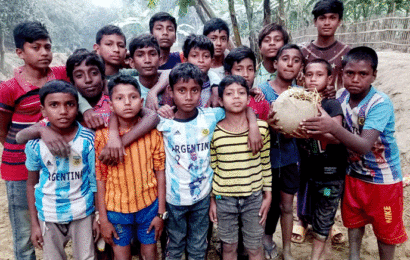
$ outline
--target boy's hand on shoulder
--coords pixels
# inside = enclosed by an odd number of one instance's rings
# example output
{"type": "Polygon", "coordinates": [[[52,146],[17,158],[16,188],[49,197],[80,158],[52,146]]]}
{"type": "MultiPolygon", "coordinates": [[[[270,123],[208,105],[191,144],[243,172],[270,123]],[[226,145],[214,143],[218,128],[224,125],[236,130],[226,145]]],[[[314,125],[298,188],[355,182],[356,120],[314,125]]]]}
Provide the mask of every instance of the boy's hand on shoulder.
{"type": "Polygon", "coordinates": [[[205,107],[220,107],[219,99],[218,88],[215,84],[213,87],[212,85],[211,92],[212,92],[210,97],[205,107]]]}
{"type": "Polygon", "coordinates": [[[249,127],[248,142],[248,146],[251,151],[252,151],[253,155],[255,155],[261,150],[263,146],[263,142],[261,134],[257,125],[250,125],[249,127]]]}
{"type": "Polygon", "coordinates": [[[263,199],[261,207],[259,213],[259,215],[261,218],[259,222],[261,225],[265,225],[266,219],[267,219],[267,215],[269,211],[272,199],[271,191],[265,191],[263,194],[263,199]]]}
{"type": "Polygon", "coordinates": [[[70,147],[69,145],[64,139],[61,135],[54,131],[49,127],[41,127],[40,134],[41,138],[48,148],[54,157],[55,156],[64,157],[64,158],[69,156],[70,152],[70,147]]]}
{"type": "Polygon", "coordinates": [[[265,98],[265,96],[262,91],[259,87],[255,87],[250,89],[250,94],[255,98],[253,99],[257,102],[260,102],[264,100],[265,98]]]}
{"type": "Polygon", "coordinates": [[[91,109],[89,109],[83,113],[83,118],[85,123],[88,128],[93,129],[97,129],[105,126],[105,123],[101,115],[96,113],[91,109]]]}
{"type": "Polygon", "coordinates": [[[161,117],[169,119],[173,119],[175,117],[175,113],[174,112],[175,106],[163,105],[165,106],[160,107],[157,112],[161,117]]]}
{"type": "Polygon", "coordinates": [[[303,130],[304,129],[305,129],[307,134],[316,135],[321,134],[332,133],[335,125],[337,125],[337,124],[327,113],[321,106],[318,106],[319,111],[319,115],[316,117],[311,118],[303,120],[301,124],[303,130]]]}
{"type": "Polygon", "coordinates": [[[40,225],[39,224],[35,225],[32,224],[31,227],[31,240],[33,244],[36,248],[42,249],[43,247],[43,238],[40,225]]]}
{"type": "Polygon", "coordinates": [[[209,215],[211,222],[216,223],[218,222],[217,217],[217,213],[215,197],[211,197],[210,204],[209,215]]]}
{"type": "Polygon", "coordinates": [[[119,162],[123,162],[124,161],[125,149],[123,146],[121,139],[118,134],[112,134],[112,132],[110,132],[109,140],[102,150],[98,158],[103,164],[110,166],[114,166],[118,164],[119,162]]]}
{"type": "Polygon", "coordinates": [[[114,243],[111,237],[115,237],[117,239],[119,239],[119,237],[113,225],[107,220],[106,221],[102,221],[100,222],[100,226],[101,234],[105,242],[113,247],[114,243]]]}
{"type": "Polygon", "coordinates": [[[164,226],[164,220],[157,216],[152,220],[152,221],[147,231],[147,233],[150,233],[153,227],[154,229],[155,227],[155,240],[158,241],[161,236],[164,226]]]}

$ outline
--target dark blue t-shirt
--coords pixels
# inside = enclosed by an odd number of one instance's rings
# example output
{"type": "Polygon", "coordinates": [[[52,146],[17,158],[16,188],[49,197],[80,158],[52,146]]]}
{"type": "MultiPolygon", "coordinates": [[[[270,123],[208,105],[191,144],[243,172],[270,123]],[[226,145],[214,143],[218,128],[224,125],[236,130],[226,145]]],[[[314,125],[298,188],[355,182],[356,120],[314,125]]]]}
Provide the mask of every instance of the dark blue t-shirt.
{"type": "Polygon", "coordinates": [[[178,52],[172,52],[174,53],[170,53],[168,61],[164,64],[159,67],[159,70],[165,70],[172,69],[178,64],[182,62],[180,57],[180,53],[178,52]]]}

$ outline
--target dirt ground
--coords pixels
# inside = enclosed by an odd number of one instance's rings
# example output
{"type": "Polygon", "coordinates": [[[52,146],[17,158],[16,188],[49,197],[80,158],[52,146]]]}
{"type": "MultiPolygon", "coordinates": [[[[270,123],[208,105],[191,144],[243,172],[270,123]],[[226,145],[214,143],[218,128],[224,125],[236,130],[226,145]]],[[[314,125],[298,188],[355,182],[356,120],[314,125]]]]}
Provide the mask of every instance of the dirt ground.
{"type": "MultiPolygon", "coordinates": [[[[407,54],[384,51],[379,53],[379,69],[375,87],[383,91],[391,97],[395,108],[396,122],[396,135],[401,154],[403,175],[408,174],[410,167],[410,146],[406,145],[410,143],[410,135],[407,130],[410,129],[410,121],[408,117],[410,109],[410,77],[410,55],[407,54]]],[[[4,181],[0,181],[0,259],[13,259],[12,242],[12,237],[8,215],[6,191],[4,181]]],[[[378,259],[377,243],[370,226],[367,226],[362,248],[362,259],[378,259]]],[[[309,232],[305,243],[298,245],[293,243],[292,252],[296,259],[309,259],[312,243],[312,237],[309,232]]],[[[409,233],[410,229],[410,188],[405,188],[404,193],[404,212],[403,216],[406,228],[409,233]]],[[[347,259],[348,255],[348,243],[333,246],[332,255],[331,259],[347,259]]],[[[410,240],[398,246],[396,250],[396,259],[401,260],[410,259],[410,240]]],[[[281,249],[281,239],[280,232],[273,237],[275,241],[281,249]]],[[[17,59],[13,58],[13,54],[7,57],[15,66],[18,64],[17,59]]],[[[207,259],[219,259],[216,255],[213,249],[207,259]]],[[[55,61],[57,64],[64,60],[64,55],[56,57],[55,61]]],[[[5,73],[9,74],[13,70],[9,67],[5,73]]],[[[37,251],[38,259],[42,259],[40,251],[37,251]]],[[[0,73],[0,80],[4,80],[6,77],[0,73]]],[[[345,234],[348,232],[344,229],[345,234]]]]}

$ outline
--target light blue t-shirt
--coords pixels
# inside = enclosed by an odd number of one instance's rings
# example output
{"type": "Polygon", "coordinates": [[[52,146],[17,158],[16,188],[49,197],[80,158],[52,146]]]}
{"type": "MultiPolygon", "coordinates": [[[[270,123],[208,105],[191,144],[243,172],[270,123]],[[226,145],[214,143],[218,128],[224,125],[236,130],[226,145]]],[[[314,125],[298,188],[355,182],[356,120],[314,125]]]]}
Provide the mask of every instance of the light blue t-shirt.
{"type": "Polygon", "coordinates": [[[352,109],[349,104],[350,96],[349,92],[345,89],[340,89],[337,93],[336,97],[341,104],[344,115],[344,127],[352,133],[360,135],[362,130],[376,130],[380,132],[380,135],[371,149],[368,153],[361,155],[349,150],[349,161],[348,174],[367,182],[379,184],[393,184],[402,181],[399,151],[394,135],[395,129],[395,121],[393,104],[387,95],[371,87],[367,95],[357,106],[352,109]]]}
{"type": "Polygon", "coordinates": [[[38,212],[38,216],[41,221],[57,223],[66,223],[75,220],[84,218],[94,212],[94,194],[97,190],[95,171],[94,133],[90,130],[78,124],[78,130],[73,140],[68,143],[70,147],[70,154],[68,158],[64,158],[53,156],[41,138],[29,141],[26,146],[25,151],[27,157],[26,166],[29,171],[39,171],[39,183],[35,185],[35,204],[38,212]]]}
{"type": "Polygon", "coordinates": [[[163,134],[166,157],[166,201],[172,205],[181,206],[187,206],[192,205],[206,197],[211,191],[213,171],[210,165],[210,144],[217,123],[225,117],[225,110],[221,108],[202,108],[198,107],[196,116],[186,120],[176,120],[161,118],[157,128],[163,134]]]}
{"type": "MultiPolygon", "coordinates": [[[[271,132],[271,151],[270,155],[271,159],[271,164],[272,168],[278,168],[282,167],[299,162],[299,154],[295,139],[293,138],[286,138],[280,133],[271,132]]],[[[270,85],[270,81],[266,81],[259,86],[265,96],[265,99],[271,104],[280,96],[276,92],[270,85]]]]}

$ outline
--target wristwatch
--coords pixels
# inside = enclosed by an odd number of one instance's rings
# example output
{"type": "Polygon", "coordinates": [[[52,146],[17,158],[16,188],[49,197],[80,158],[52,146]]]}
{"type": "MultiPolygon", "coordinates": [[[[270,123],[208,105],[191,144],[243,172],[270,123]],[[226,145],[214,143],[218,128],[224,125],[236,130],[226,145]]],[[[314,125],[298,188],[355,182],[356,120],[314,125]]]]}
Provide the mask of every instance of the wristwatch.
{"type": "Polygon", "coordinates": [[[157,216],[163,220],[166,220],[168,217],[168,212],[166,211],[162,213],[158,213],[157,216]]]}

